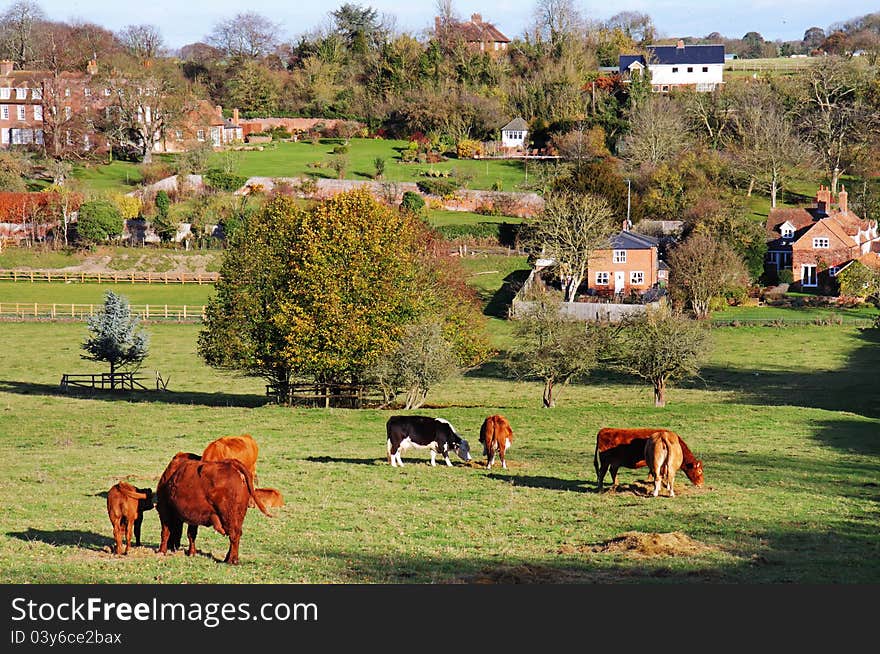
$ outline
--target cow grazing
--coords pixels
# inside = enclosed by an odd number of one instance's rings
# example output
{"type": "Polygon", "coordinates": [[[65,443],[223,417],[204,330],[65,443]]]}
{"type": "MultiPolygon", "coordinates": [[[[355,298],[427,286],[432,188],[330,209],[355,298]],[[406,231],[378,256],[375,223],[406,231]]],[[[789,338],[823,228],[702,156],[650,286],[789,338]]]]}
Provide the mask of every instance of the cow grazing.
{"type": "Polygon", "coordinates": [[[281,492],[273,488],[255,488],[254,493],[255,497],[259,497],[263,504],[268,508],[284,506],[284,501],[281,492]]]}
{"type": "Polygon", "coordinates": [[[450,449],[454,450],[463,461],[471,461],[468,442],[459,435],[446,419],[423,416],[392,416],[386,423],[388,459],[392,466],[403,466],[400,452],[413,448],[426,448],[430,450],[431,465],[435,467],[437,452],[442,455],[447,465],[452,466],[449,456],[450,449]]]}
{"type": "Polygon", "coordinates": [[[115,543],[115,551],[117,555],[128,554],[132,539],[134,533],[136,545],[140,547],[140,537],[143,512],[153,508],[153,493],[151,488],[137,488],[127,482],[121,481],[109,489],[107,496],[107,507],[108,515],[112,525],[115,543]],[[125,548],[123,552],[123,541],[125,541],[125,548]]]}
{"type": "Polygon", "coordinates": [[[512,429],[506,418],[498,414],[488,416],[484,421],[481,427],[479,440],[483,445],[484,453],[487,457],[487,469],[491,469],[497,451],[501,462],[502,468],[507,469],[505,456],[506,452],[511,446],[513,435],[512,429]]]}
{"type": "Polygon", "coordinates": [[[243,434],[239,436],[225,436],[217,439],[208,444],[202,454],[202,460],[209,461],[219,461],[225,459],[236,459],[240,461],[249,469],[254,480],[256,480],[256,462],[259,450],[257,443],[250,434],[243,434]]]}
{"type": "Polygon", "coordinates": [[[659,431],[651,435],[646,441],[644,458],[654,478],[653,496],[657,498],[662,484],[666,487],[670,497],[675,497],[674,488],[675,474],[682,464],[683,455],[679,437],[674,432],[666,431],[659,431]]]}
{"type": "Polygon", "coordinates": [[[244,518],[251,498],[263,513],[271,517],[260,498],[256,495],[250,470],[238,460],[204,461],[197,454],[179,452],[169,463],[160,479],[156,492],[156,506],[162,526],[159,553],[165,554],[170,546],[172,550],[179,547],[182,525],[186,522],[189,545],[187,554],[191,556],[196,553],[195,542],[199,526],[212,526],[222,535],[228,536],[230,543],[225,559],[226,563],[237,564],[239,560],[238,552],[244,518]]]}
{"type": "MultiPolygon", "coordinates": [[[[594,460],[594,465],[597,476],[597,490],[601,492],[606,472],[610,469],[613,489],[617,487],[617,474],[620,467],[635,468],[647,466],[644,455],[646,441],[654,433],[667,430],[659,428],[612,428],[606,427],[598,430],[594,460]]],[[[683,459],[681,469],[695,486],[702,487],[704,480],[702,461],[695,457],[683,439],[679,436],[683,459]]]]}

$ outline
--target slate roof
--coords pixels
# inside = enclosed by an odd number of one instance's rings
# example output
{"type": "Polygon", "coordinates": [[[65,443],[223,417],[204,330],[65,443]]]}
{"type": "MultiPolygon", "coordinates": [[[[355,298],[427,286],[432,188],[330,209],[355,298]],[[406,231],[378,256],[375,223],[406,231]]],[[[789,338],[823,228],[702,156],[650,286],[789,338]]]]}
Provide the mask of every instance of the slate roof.
{"type": "Polygon", "coordinates": [[[510,131],[514,130],[519,131],[528,131],[528,125],[524,119],[520,117],[516,117],[507,124],[500,129],[503,131],[510,131]]]}
{"type": "MultiPolygon", "coordinates": [[[[725,60],[724,45],[686,45],[681,49],[675,45],[647,46],[652,59],[651,63],[663,65],[712,64],[723,64],[725,60]]],[[[645,58],[641,55],[619,55],[619,67],[621,71],[625,70],[635,61],[639,61],[642,65],[646,65],[645,58]]]]}
{"type": "Polygon", "coordinates": [[[653,247],[657,247],[659,243],[658,239],[629,231],[622,231],[611,237],[611,249],[626,250],[649,249],[653,247]]]}

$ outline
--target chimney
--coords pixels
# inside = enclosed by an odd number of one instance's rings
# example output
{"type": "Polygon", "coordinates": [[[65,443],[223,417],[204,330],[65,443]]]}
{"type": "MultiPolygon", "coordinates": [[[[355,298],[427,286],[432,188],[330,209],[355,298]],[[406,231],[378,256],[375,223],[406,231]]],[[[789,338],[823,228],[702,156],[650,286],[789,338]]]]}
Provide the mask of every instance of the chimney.
{"type": "Polygon", "coordinates": [[[845,186],[841,185],[841,190],[838,195],[838,208],[841,214],[848,214],[848,194],[845,190],[845,186]]]}
{"type": "Polygon", "coordinates": [[[238,107],[233,109],[232,121],[233,125],[237,127],[239,126],[239,111],[238,107]]]}
{"type": "Polygon", "coordinates": [[[96,59],[90,59],[87,64],[87,73],[90,75],[96,75],[98,72],[97,62],[96,59]]]}
{"type": "Polygon", "coordinates": [[[624,219],[622,223],[622,231],[624,232],[628,232],[629,230],[630,225],[629,224],[629,220],[625,219],[624,219]]]}
{"type": "Polygon", "coordinates": [[[481,14],[477,13],[473,13],[471,17],[472,22],[476,23],[480,23],[482,22],[482,18],[481,14]]]}
{"type": "Polygon", "coordinates": [[[826,189],[825,189],[824,185],[820,185],[819,189],[816,194],[816,206],[818,210],[822,212],[827,213],[828,208],[830,203],[830,192],[826,189]]]}
{"type": "Polygon", "coordinates": [[[220,105],[216,105],[215,107],[215,111],[218,117],[222,118],[222,106],[220,105]]]}
{"type": "Polygon", "coordinates": [[[677,41],[676,48],[679,49],[683,49],[685,46],[684,41],[680,39],[680,40],[677,41]]]}
{"type": "Polygon", "coordinates": [[[0,63],[0,76],[7,76],[11,74],[14,66],[14,62],[10,60],[2,60],[0,63]]]}

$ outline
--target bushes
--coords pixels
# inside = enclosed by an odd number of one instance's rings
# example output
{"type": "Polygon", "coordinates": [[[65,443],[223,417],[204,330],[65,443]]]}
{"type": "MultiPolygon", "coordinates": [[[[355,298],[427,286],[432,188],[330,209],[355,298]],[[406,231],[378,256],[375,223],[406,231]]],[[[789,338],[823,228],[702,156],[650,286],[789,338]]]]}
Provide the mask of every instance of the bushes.
{"type": "Polygon", "coordinates": [[[112,195],[110,200],[117,209],[124,220],[134,219],[139,217],[141,213],[141,201],[136,197],[118,193],[112,195]]]}
{"type": "Polygon", "coordinates": [[[448,179],[441,178],[421,180],[417,182],[417,187],[424,193],[439,196],[443,198],[451,198],[459,187],[455,182],[448,179]]]}
{"type": "Polygon", "coordinates": [[[207,186],[215,190],[232,192],[242,187],[246,183],[247,178],[243,176],[215,169],[207,172],[204,176],[204,180],[207,186]]]}
{"type": "Polygon", "coordinates": [[[94,200],[83,203],[79,210],[77,221],[77,235],[85,244],[99,244],[111,237],[121,235],[123,230],[123,217],[115,205],[108,200],[94,200]]]}
{"type": "Polygon", "coordinates": [[[147,164],[142,164],[139,168],[143,183],[147,185],[152,184],[175,174],[175,172],[169,164],[162,162],[155,162],[147,164]]]}
{"type": "Polygon", "coordinates": [[[400,209],[418,215],[423,215],[425,210],[425,202],[421,195],[412,191],[407,191],[403,193],[400,205],[400,209]]]}

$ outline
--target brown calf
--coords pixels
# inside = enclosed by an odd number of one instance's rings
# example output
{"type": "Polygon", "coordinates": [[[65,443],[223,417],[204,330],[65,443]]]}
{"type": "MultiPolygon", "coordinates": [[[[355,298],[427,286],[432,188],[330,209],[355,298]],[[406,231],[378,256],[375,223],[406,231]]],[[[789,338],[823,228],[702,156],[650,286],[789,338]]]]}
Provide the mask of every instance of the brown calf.
{"type": "Polygon", "coordinates": [[[507,420],[503,416],[495,414],[487,417],[482,424],[480,432],[479,440],[483,445],[484,449],[484,453],[487,457],[487,469],[490,469],[494,461],[496,450],[497,450],[503,468],[507,470],[507,466],[505,458],[506,450],[511,447],[513,436],[512,428],[507,420]]]}
{"type": "Polygon", "coordinates": [[[674,488],[675,474],[682,464],[683,456],[679,438],[675,433],[667,431],[659,431],[651,435],[648,439],[645,446],[645,460],[654,478],[653,496],[657,498],[662,483],[666,488],[670,497],[675,497],[674,488]]]}
{"type": "Polygon", "coordinates": [[[140,547],[140,537],[143,511],[153,509],[153,493],[151,488],[137,488],[127,482],[121,481],[109,489],[107,496],[107,510],[113,529],[116,555],[128,554],[132,539],[132,533],[135,537],[136,545],[140,547]],[[123,541],[125,541],[125,549],[123,553],[123,541]]]}
{"type": "Polygon", "coordinates": [[[259,497],[265,507],[280,507],[284,506],[284,501],[281,492],[273,488],[254,488],[254,496],[259,497]]]}

